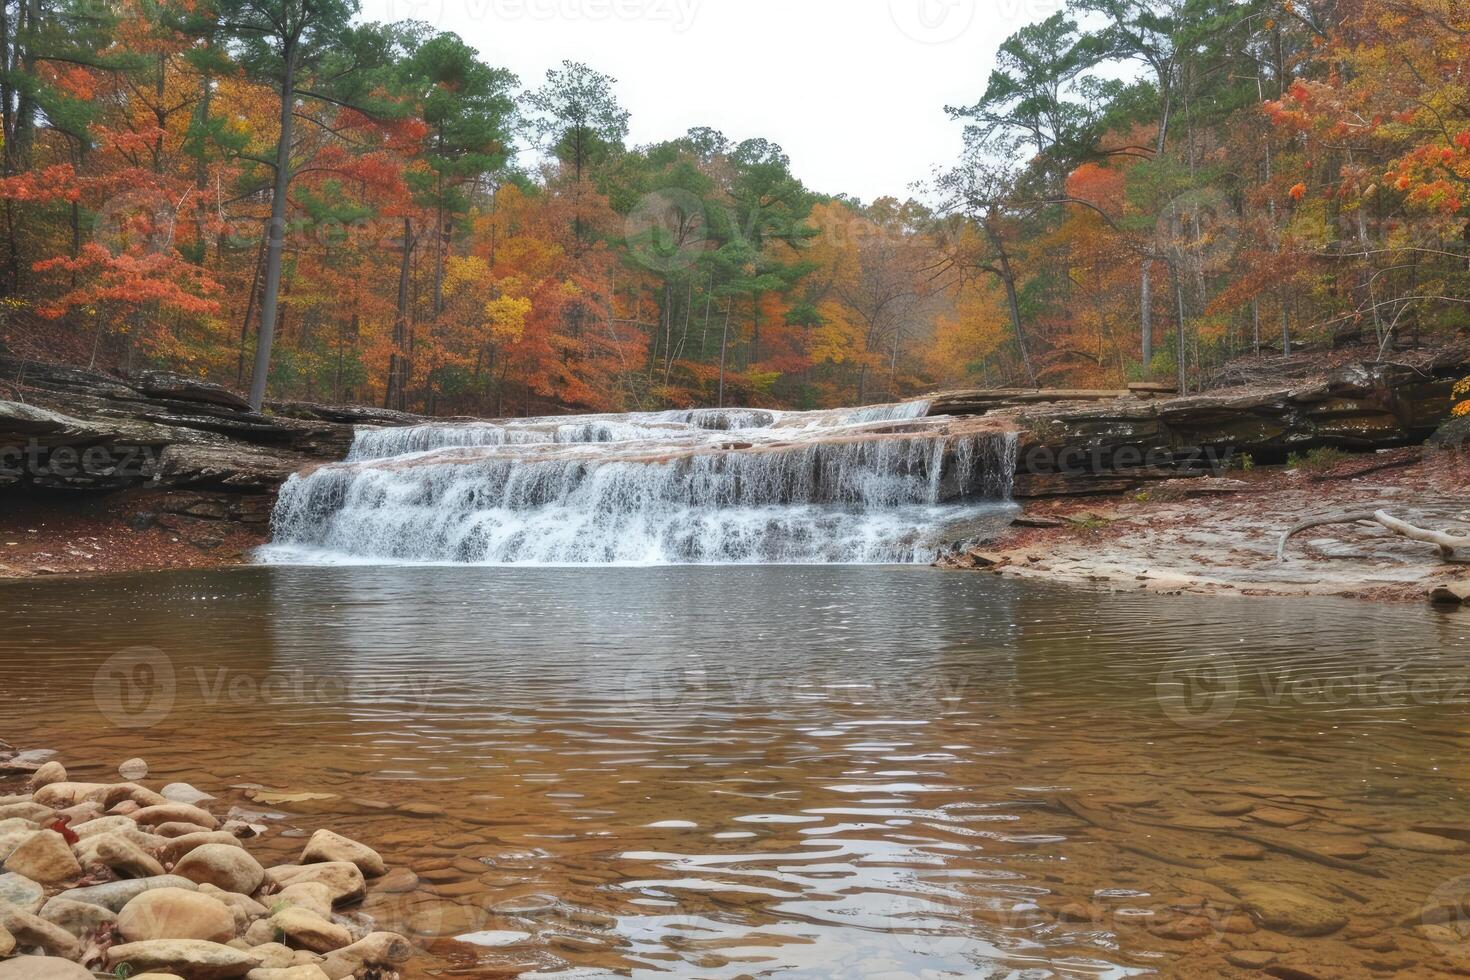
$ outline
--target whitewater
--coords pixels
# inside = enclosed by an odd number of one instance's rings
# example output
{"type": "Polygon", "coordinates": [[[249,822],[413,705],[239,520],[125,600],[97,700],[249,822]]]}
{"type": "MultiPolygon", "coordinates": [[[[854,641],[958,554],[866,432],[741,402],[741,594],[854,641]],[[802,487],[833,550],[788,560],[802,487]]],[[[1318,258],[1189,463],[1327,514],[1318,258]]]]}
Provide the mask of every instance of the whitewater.
{"type": "Polygon", "coordinates": [[[346,460],[295,474],[282,488],[273,514],[273,540],[259,555],[269,563],[407,563],[575,565],[920,563],[1002,526],[1014,510],[1010,502],[1017,436],[982,419],[930,416],[927,401],[844,410],[789,412],[753,409],[703,410],[434,423],[392,428],[359,427],[346,460]]]}

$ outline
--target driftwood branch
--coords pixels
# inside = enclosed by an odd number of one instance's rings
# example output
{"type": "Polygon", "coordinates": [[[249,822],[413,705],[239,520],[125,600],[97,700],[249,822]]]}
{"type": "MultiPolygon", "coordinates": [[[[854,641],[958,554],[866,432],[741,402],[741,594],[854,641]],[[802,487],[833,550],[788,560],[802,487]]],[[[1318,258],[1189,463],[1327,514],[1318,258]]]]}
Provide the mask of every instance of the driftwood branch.
{"type": "Polygon", "coordinates": [[[1333,525],[1365,523],[1378,525],[1397,535],[1416,541],[1435,545],[1443,558],[1452,558],[1458,549],[1470,551],[1470,536],[1463,536],[1421,528],[1394,517],[1384,510],[1349,513],[1307,520],[1296,524],[1283,535],[1278,546],[1277,561],[1286,561],[1286,546],[1294,536],[1312,528],[1333,525]]]}

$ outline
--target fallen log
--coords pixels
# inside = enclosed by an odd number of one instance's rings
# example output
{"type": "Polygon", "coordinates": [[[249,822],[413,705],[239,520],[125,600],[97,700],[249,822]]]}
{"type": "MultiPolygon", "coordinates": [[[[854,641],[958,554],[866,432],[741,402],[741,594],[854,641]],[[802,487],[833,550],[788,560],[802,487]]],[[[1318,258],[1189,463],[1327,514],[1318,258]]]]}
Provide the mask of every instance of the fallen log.
{"type": "Polygon", "coordinates": [[[1286,561],[1286,546],[1293,537],[1307,530],[1323,526],[1362,523],[1378,525],[1397,535],[1416,541],[1435,545],[1444,559],[1452,558],[1459,549],[1470,550],[1470,536],[1454,535],[1447,532],[1424,529],[1392,516],[1385,510],[1346,513],[1327,517],[1310,519],[1297,524],[1284,533],[1278,545],[1277,561],[1286,561]]]}

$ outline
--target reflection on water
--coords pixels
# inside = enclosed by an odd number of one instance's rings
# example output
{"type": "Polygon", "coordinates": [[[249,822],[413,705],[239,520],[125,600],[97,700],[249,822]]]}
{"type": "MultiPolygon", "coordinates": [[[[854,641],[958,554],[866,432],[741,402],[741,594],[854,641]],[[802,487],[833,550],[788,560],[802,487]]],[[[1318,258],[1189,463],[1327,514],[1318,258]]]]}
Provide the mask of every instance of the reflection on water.
{"type": "MultiPolygon", "coordinates": [[[[468,975],[782,977],[1218,976],[1258,961],[1311,976],[1386,975],[1470,965],[1455,917],[1470,828],[1462,800],[1470,668],[1470,617],[1326,600],[1206,600],[1066,591],[921,568],[278,568],[11,584],[0,589],[8,627],[0,639],[7,708],[3,737],[59,749],[80,778],[97,778],[133,754],[151,761],[156,779],[188,779],[246,806],[249,786],[329,798],[267,807],[281,828],[328,826],[371,843],[418,875],[371,896],[363,912],[415,936],[427,951],[420,970],[469,969],[468,975]]],[[[267,855],[288,861],[301,840],[275,834],[267,855]]]]}

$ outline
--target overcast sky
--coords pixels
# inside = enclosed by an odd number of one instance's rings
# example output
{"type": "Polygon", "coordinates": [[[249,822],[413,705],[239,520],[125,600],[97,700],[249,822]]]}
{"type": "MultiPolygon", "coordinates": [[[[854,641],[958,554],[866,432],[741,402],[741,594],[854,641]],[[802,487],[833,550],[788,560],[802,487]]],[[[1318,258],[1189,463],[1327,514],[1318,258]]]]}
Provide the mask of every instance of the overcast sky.
{"type": "Polygon", "coordinates": [[[1062,0],[534,0],[363,0],[363,16],[370,20],[418,19],[459,34],[491,64],[511,69],[531,88],[564,59],[581,61],[618,79],[617,95],[632,115],[630,141],[641,144],[673,138],[698,125],[718,128],[734,141],[760,135],[784,146],[797,176],[815,191],[848,193],[869,200],[885,194],[904,195],[912,182],[928,179],[935,165],[953,162],[961,148],[961,125],[945,116],[944,105],[973,103],[983,90],[997,47],[1015,28],[1055,13],[1062,0]]]}

